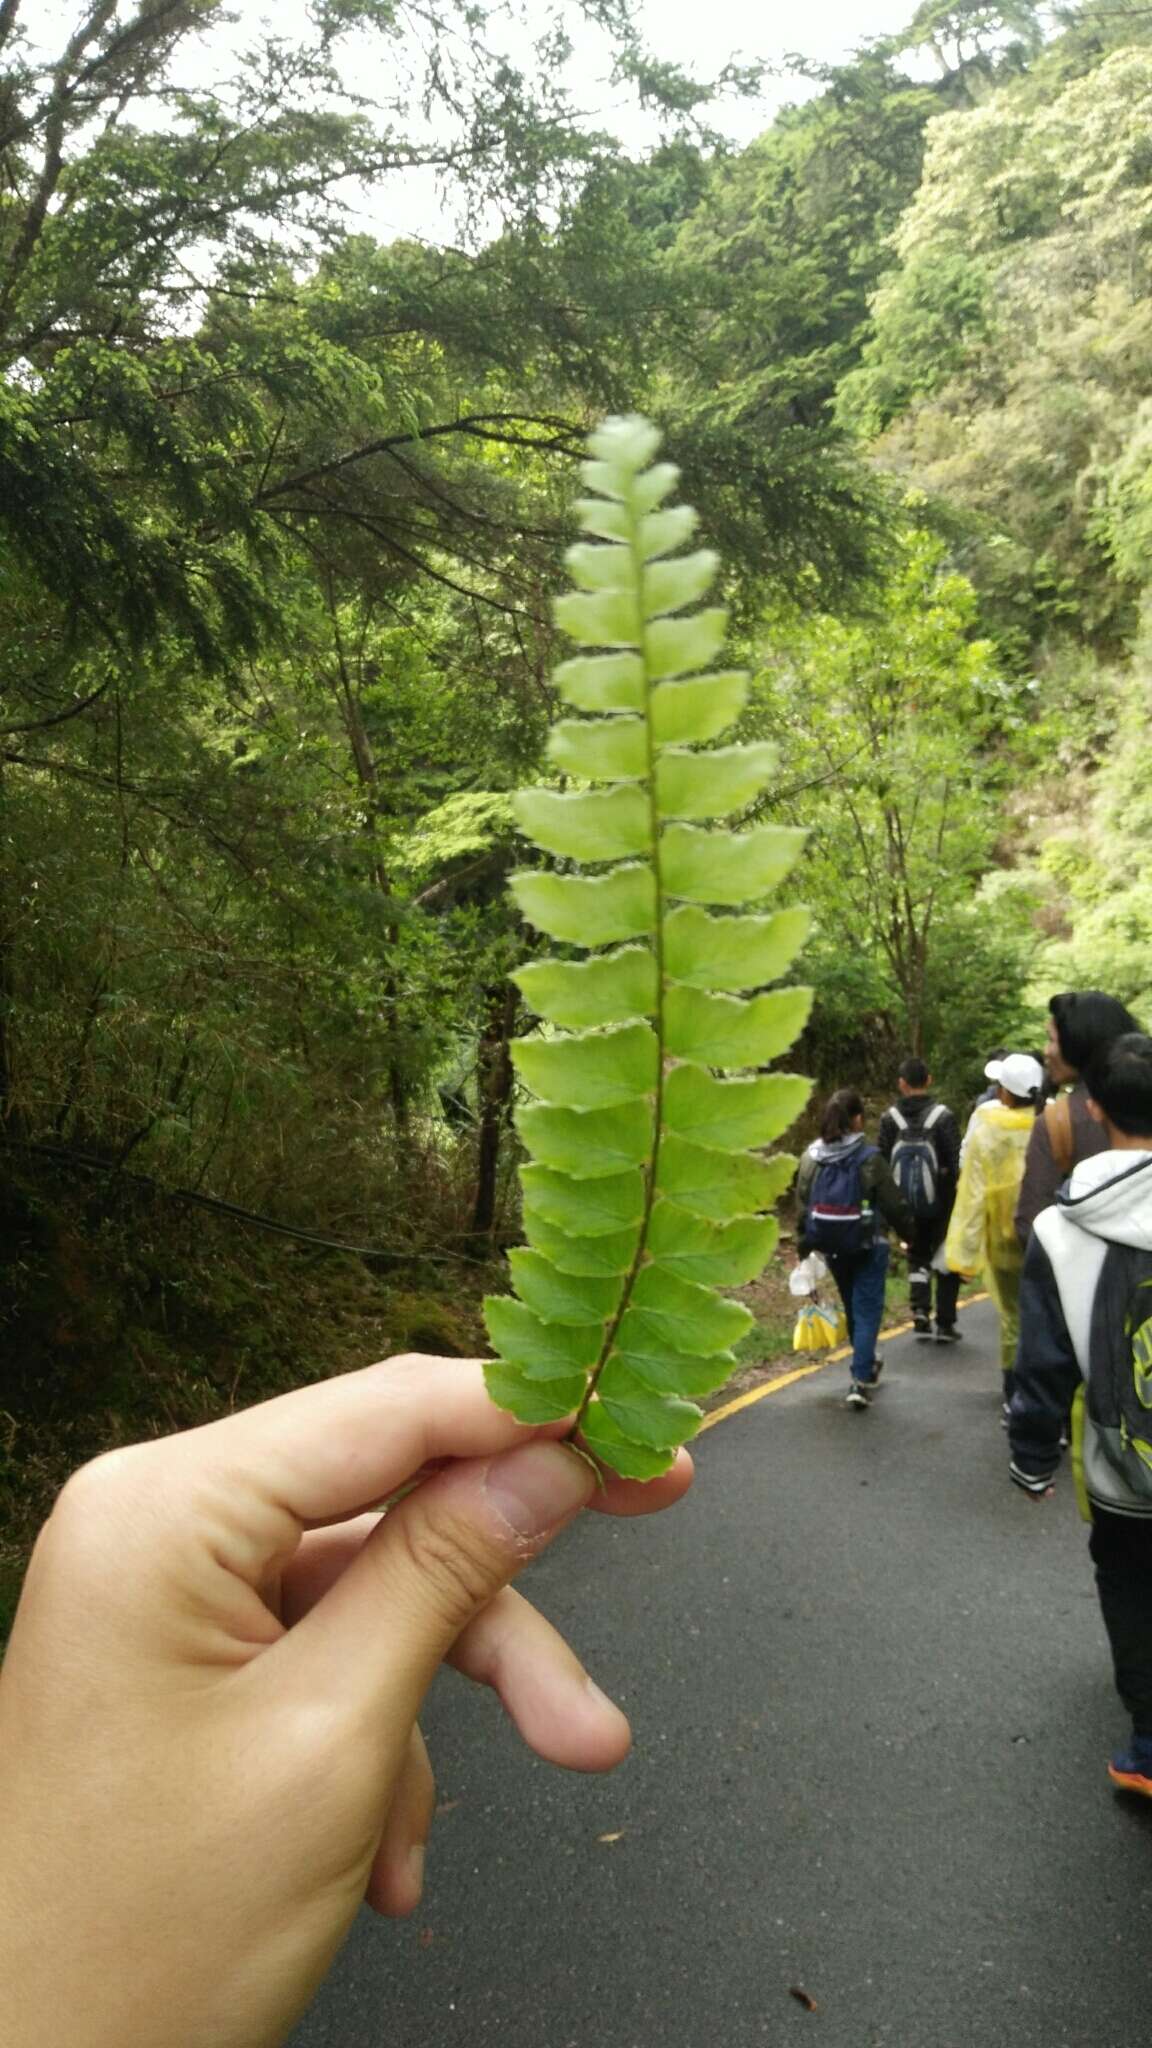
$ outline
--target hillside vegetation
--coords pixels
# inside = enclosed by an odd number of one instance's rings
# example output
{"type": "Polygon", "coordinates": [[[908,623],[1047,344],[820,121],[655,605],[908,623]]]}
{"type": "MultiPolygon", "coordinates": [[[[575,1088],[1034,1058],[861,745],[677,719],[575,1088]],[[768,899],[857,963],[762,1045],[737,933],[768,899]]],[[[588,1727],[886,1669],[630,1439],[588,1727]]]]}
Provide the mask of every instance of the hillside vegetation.
{"type": "Polygon", "coordinates": [[[1097,984],[1152,1014],[1152,884],[1147,877],[1152,390],[1152,14],[1123,0],[1062,10],[925,0],[906,33],[825,74],[742,153],[710,136],[708,95],[642,49],[623,0],[592,12],[613,34],[619,69],[665,112],[665,143],[640,163],[579,122],[565,87],[564,38],[542,34],[530,64],[506,56],[496,15],[317,0],[311,47],[271,42],[211,90],[188,87],[191,54],[223,15],[218,0],[77,4],[56,48],[36,50],[18,5],[0,7],[0,522],[0,1228],[0,1476],[16,1538],[74,1456],[406,1342],[462,1350],[479,1341],[470,1302],[515,1229],[511,1043],[531,1026],[507,970],[529,945],[504,886],[516,853],[509,794],[545,770],[565,515],[582,434],[603,411],[642,409],[658,420],[726,571],[739,644],[756,678],[746,733],[779,742],[781,771],[763,810],[812,831],[798,880],[817,921],[799,972],[817,991],[799,1062],[821,1082],[885,1088],[895,1059],[921,1046],[957,1097],[974,1092],[992,1043],[1033,1039],[1051,986],[1097,984]],[[372,241],[345,202],[387,171],[432,161],[459,203],[460,245],[372,241]],[[388,40],[398,83],[390,106],[362,105],[347,86],[361,36],[388,40]],[[277,1240],[253,1216],[381,1254],[374,1262],[277,1240]],[[191,1209],[188,1193],[246,1214],[191,1209]]]}

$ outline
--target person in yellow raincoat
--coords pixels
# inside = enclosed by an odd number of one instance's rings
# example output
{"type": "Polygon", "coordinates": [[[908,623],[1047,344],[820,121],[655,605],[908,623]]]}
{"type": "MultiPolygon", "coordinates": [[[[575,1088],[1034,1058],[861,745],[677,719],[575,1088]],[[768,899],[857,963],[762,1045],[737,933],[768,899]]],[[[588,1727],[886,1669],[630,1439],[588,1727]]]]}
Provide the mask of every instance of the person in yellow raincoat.
{"type": "Polygon", "coordinates": [[[1000,1318],[1001,1356],[1008,1402],[1019,1334],[1019,1298],[1023,1254],[1014,1228],[1014,1214],[1044,1075],[1040,1063],[1027,1054],[1011,1054],[989,1065],[987,1073],[998,1085],[998,1097],[976,1109],[965,1136],[956,1200],[943,1252],[950,1269],[969,1277],[982,1271],[1000,1318]]]}

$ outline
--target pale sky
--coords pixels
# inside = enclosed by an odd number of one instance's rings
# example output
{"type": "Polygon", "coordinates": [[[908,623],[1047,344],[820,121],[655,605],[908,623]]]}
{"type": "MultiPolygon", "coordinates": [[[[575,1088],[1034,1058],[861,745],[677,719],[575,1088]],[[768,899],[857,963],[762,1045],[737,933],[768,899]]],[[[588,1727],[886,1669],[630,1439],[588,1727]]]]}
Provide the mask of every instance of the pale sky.
{"type": "MultiPolygon", "coordinates": [[[[730,56],[780,65],[794,53],[819,61],[840,61],[870,38],[894,32],[912,18],[917,0],[807,0],[803,7],[766,6],[751,0],[639,0],[641,27],[653,56],[676,63],[703,79],[716,73],[730,56]]],[[[614,132],[631,153],[640,155],[658,140],[658,124],[608,85],[610,59],[607,42],[581,23],[569,72],[572,92],[592,125],[614,132]]],[[[306,31],[308,0],[230,0],[235,26],[214,29],[197,44],[185,45],[182,74],[190,86],[206,85],[232,69],[234,57],[269,27],[278,38],[291,38],[294,22],[306,31]]],[[[437,191],[434,175],[408,173],[355,198],[355,224],[385,240],[398,233],[414,233],[435,241],[453,239],[453,221],[437,191]]],[[[807,96],[803,80],[787,76],[765,81],[765,98],[726,103],[708,110],[709,123],[736,142],[747,142],[767,127],[780,104],[807,96]]],[[[343,69],[360,93],[388,92],[388,67],[395,62],[395,44],[377,35],[347,39],[343,69]]],[[[56,54],[76,22],[79,0],[35,0],[36,42],[56,54]]],[[[553,9],[525,0],[526,29],[509,18],[505,40],[511,54],[523,53],[536,27],[542,28],[553,9]]]]}

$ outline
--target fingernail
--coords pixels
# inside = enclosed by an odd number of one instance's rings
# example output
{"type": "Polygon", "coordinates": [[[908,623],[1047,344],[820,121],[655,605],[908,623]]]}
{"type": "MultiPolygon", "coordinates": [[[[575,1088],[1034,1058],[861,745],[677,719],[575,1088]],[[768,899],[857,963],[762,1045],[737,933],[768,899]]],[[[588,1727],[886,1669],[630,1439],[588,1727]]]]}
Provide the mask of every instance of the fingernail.
{"type": "Polygon", "coordinates": [[[424,1883],[426,1856],[426,1850],[424,1844],[416,1844],[410,1848],[407,1859],[409,1876],[414,1890],[418,1896],[422,1894],[424,1883]]]}
{"type": "Polygon", "coordinates": [[[484,1489],[493,1508],[519,1538],[536,1538],[555,1528],[587,1502],[596,1486],[595,1475],[585,1460],[558,1443],[536,1443],[493,1459],[485,1472],[484,1489]]]}

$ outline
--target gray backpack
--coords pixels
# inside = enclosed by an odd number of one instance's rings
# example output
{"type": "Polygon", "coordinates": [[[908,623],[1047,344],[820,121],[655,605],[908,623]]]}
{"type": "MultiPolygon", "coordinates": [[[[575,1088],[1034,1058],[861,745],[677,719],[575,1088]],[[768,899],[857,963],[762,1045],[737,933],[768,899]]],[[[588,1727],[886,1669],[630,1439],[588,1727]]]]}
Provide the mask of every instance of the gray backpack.
{"type": "Polygon", "coordinates": [[[889,1111],[900,1134],[893,1148],[890,1163],[895,1181],[905,1201],[918,1219],[927,1220],[936,1217],[940,1208],[940,1165],[932,1135],[933,1127],[946,1115],[945,1106],[937,1102],[920,1123],[913,1125],[895,1105],[889,1111]]]}
{"type": "Polygon", "coordinates": [[[1087,1391],[1088,1411],[1105,1454],[1133,1494],[1152,1503],[1152,1252],[1110,1243],[1100,1275],[1093,1305],[1090,1342],[1091,1369],[1087,1391]]]}

